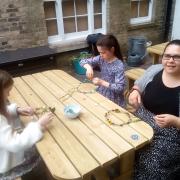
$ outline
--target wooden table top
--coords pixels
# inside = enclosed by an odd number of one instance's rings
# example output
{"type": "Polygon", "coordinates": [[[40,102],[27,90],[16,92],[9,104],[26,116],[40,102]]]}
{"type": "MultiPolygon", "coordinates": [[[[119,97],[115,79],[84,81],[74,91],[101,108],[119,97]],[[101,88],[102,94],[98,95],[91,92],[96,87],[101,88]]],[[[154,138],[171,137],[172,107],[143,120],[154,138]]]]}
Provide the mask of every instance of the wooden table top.
{"type": "MultiPolygon", "coordinates": [[[[14,78],[14,87],[12,90],[10,97],[10,101],[16,102],[20,106],[25,106],[29,105],[35,108],[46,106],[55,108],[55,116],[44,137],[36,146],[41,156],[50,172],[55,179],[79,179],[96,170],[100,167],[104,167],[111,163],[118,158],[143,146],[151,140],[153,136],[153,131],[151,127],[142,121],[132,123],[122,126],[113,125],[109,124],[105,117],[108,110],[119,109],[122,113],[112,113],[110,119],[119,124],[129,121],[129,116],[136,119],[132,114],[128,115],[126,111],[97,92],[86,93],[94,89],[94,85],[87,83],[82,83],[62,70],[50,70],[42,72],[14,78]],[[75,119],[69,119],[64,116],[64,106],[72,103],[81,105],[82,110],[80,116],[75,119]],[[79,92],[76,91],[79,86],[79,92]]],[[[27,116],[24,120],[23,121],[27,120],[27,116]]]]}
{"type": "Polygon", "coordinates": [[[164,49],[168,42],[164,43],[163,43],[151,46],[147,48],[147,50],[149,53],[153,53],[158,55],[162,55],[164,51],[164,49]]]}

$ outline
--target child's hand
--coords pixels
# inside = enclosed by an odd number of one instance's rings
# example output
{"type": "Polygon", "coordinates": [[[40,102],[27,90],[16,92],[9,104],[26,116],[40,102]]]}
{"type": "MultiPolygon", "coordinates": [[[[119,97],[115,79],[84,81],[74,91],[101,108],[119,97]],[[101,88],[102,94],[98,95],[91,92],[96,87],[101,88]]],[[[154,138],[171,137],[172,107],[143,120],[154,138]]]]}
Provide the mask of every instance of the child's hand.
{"type": "Polygon", "coordinates": [[[109,82],[106,81],[97,77],[95,78],[93,78],[92,81],[94,85],[103,86],[108,88],[109,86],[109,82]]]}
{"type": "Polygon", "coordinates": [[[131,105],[136,109],[138,109],[141,103],[141,96],[139,92],[135,90],[133,90],[130,94],[128,100],[130,105],[131,105]]]}
{"type": "Polygon", "coordinates": [[[17,109],[17,113],[20,115],[26,116],[30,116],[34,114],[34,109],[31,107],[18,107],[17,109]]]}
{"type": "Polygon", "coordinates": [[[97,85],[101,85],[102,80],[99,78],[97,77],[92,79],[93,84],[97,85]]]}
{"type": "Polygon", "coordinates": [[[88,79],[92,80],[92,79],[94,75],[93,69],[89,64],[85,64],[84,67],[86,70],[86,75],[88,79]]]}
{"type": "Polygon", "coordinates": [[[162,114],[154,116],[154,118],[159,127],[163,128],[173,126],[173,127],[177,127],[178,121],[179,121],[178,117],[173,115],[167,114],[162,114]]]}
{"type": "Polygon", "coordinates": [[[49,112],[47,113],[45,113],[45,114],[40,117],[42,118],[39,118],[38,122],[43,130],[45,129],[48,124],[52,121],[53,117],[53,113],[49,112]]]}

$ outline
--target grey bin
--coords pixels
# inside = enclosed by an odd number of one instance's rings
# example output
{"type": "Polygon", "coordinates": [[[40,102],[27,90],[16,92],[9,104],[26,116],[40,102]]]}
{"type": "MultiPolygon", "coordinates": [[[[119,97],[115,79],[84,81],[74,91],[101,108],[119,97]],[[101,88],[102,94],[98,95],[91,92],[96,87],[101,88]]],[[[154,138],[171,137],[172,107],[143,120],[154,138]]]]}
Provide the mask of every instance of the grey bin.
{"type": "Polygon", "coordinates": [[[146,54],[146,45],[147,41],[146,38],[142,37],[131,37],[130,39],[129,37],[128,44],[128,55],[127,64],[130,66],[138,66],[142,64],[145,56],[146,56],[147,52],[146,54]]]}

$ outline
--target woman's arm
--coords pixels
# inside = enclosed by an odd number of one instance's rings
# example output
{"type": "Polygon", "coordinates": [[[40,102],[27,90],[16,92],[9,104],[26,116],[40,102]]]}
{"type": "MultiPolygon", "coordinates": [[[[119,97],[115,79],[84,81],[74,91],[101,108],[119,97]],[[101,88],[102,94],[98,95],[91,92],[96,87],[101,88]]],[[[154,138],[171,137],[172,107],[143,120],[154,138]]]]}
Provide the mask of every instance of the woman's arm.
{"type": "Polygon", "coordinates": [[[162,64],[156,64],[158,65],[153,65],[148,68],[143,75],[143,77],[142,75],[139,79],[135,81],[134,85],[138,86],[138,87],[141,93],[142,92],[144,91],[147,84],[152,81],[155,75],[163,69],[163,68],[162,64]]]}
{"type": "Polygon", "coordinates": [[[148,68],[143,75],[139,79],[135,81],[134,85],[130,92],[128,100],[130,105],[131,104],[136,110],[137,110],[141,103],[141,95],[148,83],[152,81],[154,76],[160,71],[161,71],[163,67],[162,64],[157,64],[159,65],[153,65],[148,68]]]}
{"type": "Polygon", "coordinates": [[[177,128],[180,129],[180,117],[175,116],[170,114],[159,114],[161,115],[156,115],[154,118],[157,124],[162,128],[170,127],[172,126],[177,128]]]}

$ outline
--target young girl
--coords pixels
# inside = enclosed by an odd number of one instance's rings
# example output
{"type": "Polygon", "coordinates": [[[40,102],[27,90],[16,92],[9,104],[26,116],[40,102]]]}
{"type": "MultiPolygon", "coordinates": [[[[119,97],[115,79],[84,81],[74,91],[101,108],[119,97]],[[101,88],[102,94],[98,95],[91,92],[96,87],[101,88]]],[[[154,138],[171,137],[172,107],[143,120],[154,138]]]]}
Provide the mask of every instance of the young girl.
{"type": "Polygon", "coordinates": [[[31,107],[21,108],[14,104],[7,105],[7,99],[11,90],[13,86],[13,80],[11,76],[5,71],[0,70],[0,156],[1,160],[0,167],[0,179],[6,179],[10,180],[20,176],[32,170],[37,164],[38,156],[34,154],[36,153],[32,147],[35,143],[41,139],[43,135],[43,131],[48,124],[53,119],[52,113],[48,113],[43,115],[38,121],[34,122],[30,122],[27,126],[22,132],[23,133],[18,133],[14,130],[14,126],[19,119],[17,115],[25,115],[29,116],[33,115],[34,111],[31,107]]]}
{"type": "Polygon", "coordinates": [[[112,35],[103,35],[97,42],[96,44],[98,51],[101,54],[97,56],[92,58],[86,59],[81,60],[80,63],[86,70],[86,76],[96,85],[98,85],[97,91],[104,96],[108,98],[116,103],[121,106],[124,106],[125,103],[123,94],[125,83],[124,66],[122,62],[122,57],[119,44],[116,38],[112,35]],[[101,71],[101,78],[95,77],[94,78],[93,67],[98,66],[99,66],[101,71]]]}

